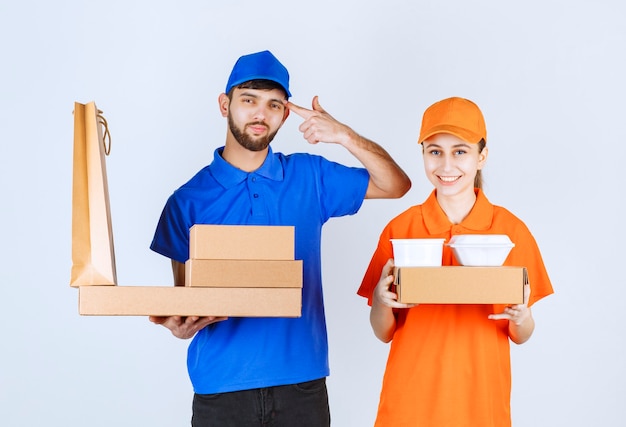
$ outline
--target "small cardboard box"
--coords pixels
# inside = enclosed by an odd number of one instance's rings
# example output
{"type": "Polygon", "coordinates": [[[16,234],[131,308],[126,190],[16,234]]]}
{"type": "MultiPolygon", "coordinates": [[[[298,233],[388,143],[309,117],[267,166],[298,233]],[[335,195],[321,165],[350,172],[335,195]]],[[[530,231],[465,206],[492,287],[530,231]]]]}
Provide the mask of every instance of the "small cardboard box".
{"type": "Polygon", "coordinates": [[[185,264],[185,286],[210,287],[241,287],[245,288],[274,287],[292,287],[301,288],[303,279],[303,262],[299,260],[225,260],[189,259],[185,264]]]}
{"type": "Polygon", "coordinates": [[[220,225],[196,224],[190,228],[190,259],[225,259],[276,260],[293,260],[295,248],[295,228],[291,226],[265,226],[243,225],[220,225]]]}
{"type": "Polygon", "coordinates": [[[394,270],[395,283],[399,302],[406,303],[463,304],[523,304],[523,287],[528,281],[526,268],[522,267],[475,267],[445,266],[443,267],[399,267],[394,270]]]}
{"type": "Polygon", "coordinates": [[[270,317],[300,317],[302,304],[302,288],[220,288],[169,286],[79,286],[79,315],[117,316],[169,316],[173,315],[188,316],[270,317]]]}

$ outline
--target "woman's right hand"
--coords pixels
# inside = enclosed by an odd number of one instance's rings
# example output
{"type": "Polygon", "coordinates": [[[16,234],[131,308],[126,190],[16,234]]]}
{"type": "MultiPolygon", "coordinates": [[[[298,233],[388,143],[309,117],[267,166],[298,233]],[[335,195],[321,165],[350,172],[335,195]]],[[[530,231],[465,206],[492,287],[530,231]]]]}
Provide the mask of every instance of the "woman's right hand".
{"type": "Polygon", "coordinates": [[[391,291],[390,288],[394,281],[393,271],[395,266],[393,259],[389,259],[383,268],[379,282],[374,290],[372,306],[375,304],[382,305],[393,308],[410,308],[415,306],[416,304],[399,303],[397,294],[391,291]]]}

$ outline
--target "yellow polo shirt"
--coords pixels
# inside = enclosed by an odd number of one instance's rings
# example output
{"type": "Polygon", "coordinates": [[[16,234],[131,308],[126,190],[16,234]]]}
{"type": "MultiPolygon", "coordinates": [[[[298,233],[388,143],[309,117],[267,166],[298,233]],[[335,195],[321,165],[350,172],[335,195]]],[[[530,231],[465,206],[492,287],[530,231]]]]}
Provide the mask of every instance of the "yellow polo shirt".
{"type": "MultiPolygon", "coordinates": [[[[487,315],[502,312],[504,305],[422,304],[410,309],[397,310],[397,327],[392,340],[380,398],[376,426],[395,427],[409,426],[464,427],[505,427],[511,425],[510,408],[511,375],[510,368],[510,353],[507,320],[489,320],[487,315]]],[[[422,205],[413,206],[390,221],[381,234],[379,242],[357,294],[368,298],[369,305],[383,267],[392,254],[391,238],[445,238],[447,242],[453,234],[507,234],[515,244],[504,264],[510,266],[523,266],[527,268],[531,290],[530,305],[554,292],[540,253],[534,238],[524,223],[506,209],[491,204],[481,190],[476,190],[477,199],[471,213],[459,224],[451,224],[439,205],[434,191],[422,205]]],[[[458,265],[449,247],[444,246],[443,265],[458,265]]]]}

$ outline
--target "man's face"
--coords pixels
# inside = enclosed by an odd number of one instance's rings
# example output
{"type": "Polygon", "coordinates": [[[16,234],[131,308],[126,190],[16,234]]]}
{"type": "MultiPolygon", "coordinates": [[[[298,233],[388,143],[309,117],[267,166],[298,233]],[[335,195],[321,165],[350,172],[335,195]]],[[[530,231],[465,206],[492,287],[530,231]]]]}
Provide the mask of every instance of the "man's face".
{"type": "Polygon", "coordinates": [[[251,151],[261,151],[266,149],[278,131],[288,114],[283,102],[285,98],[284,92],[278,89],[269,90],[247,89],[234,88],[228,108],[228,123],[231,133],[241,146],[251,151]]]}

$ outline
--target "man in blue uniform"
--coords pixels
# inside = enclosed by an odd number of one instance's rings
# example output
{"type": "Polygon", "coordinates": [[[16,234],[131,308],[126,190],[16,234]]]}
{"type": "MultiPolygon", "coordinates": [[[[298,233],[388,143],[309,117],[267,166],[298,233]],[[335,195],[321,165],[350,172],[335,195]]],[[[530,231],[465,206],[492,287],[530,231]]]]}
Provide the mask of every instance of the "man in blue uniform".
{"type": "Polygon", "coordinates": [[[295,318],[150,317],[152,322],[165,326],[178,338],[193,338],[188,350],[188,369],[194,390],[192,426],[328,426],[330,419],[325,377],[329,374],[327,336],[322,294],[320,245],[322,226],[330,218],[357,213],[364,198],[399,198],[410,189],[410,180],[382,147],[358,134],[329,115],[314,97],[311,111],[287,101],[290,96],[288,71],[268,50],[243,56],[235,64],[223,94],[219,95],[219,110],[228,123],[225,145],[215,150],[213,161],[172,194],[166,203],[156,230],[151,249],[171,259],[175,285],[184,285],[184,265],[189,253],[189,229],[194,224],[259,225],[289,225],[295,227],[295,258],[303,261],[302,317],[295,318]],[[344,146],[364,167],[348,167],[308,153],[285,154],[273,152],[270,143],[291,111],[303,118],[300,130],[309,143],[335,143],[344,146]]]}

